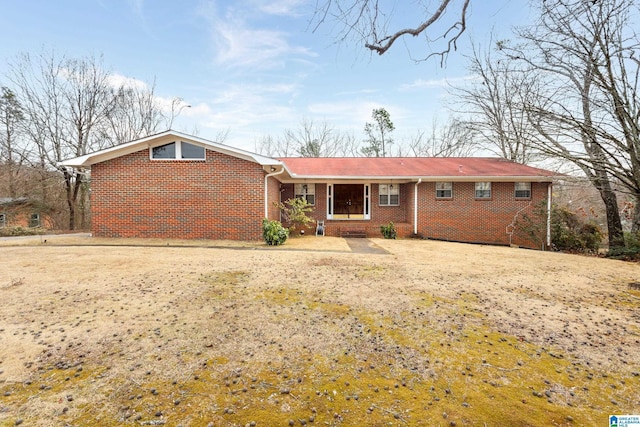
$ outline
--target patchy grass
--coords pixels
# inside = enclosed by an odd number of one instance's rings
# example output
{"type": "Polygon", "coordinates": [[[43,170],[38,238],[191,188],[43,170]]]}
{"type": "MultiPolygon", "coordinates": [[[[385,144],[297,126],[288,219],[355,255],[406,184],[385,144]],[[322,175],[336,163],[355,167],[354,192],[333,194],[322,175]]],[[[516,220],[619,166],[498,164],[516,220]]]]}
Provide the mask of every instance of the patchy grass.
{"type": "Polygon", "coordinates": [[[46,426],[69,425],[297,426],[306,425],[353,426],[425,425],[434,426],[574,426],[605,425],[609,414],[637,412],[640,402],[638,306],[633,304],[637,291],[621,286],[639,272],[636,265],[598,259],[582,264],[583,258],[510,249],[396,240],[385,245],[392,255],[371,255],[192,248],[1,248],[0,281],[0,378],[0,426],[27,425],[46,426]],[[455,262],[476,260],[486,268],[474,268],[471,279],[455,262]],[[436,244],[441,250],[437,259],[430,253],[436,244]]]}

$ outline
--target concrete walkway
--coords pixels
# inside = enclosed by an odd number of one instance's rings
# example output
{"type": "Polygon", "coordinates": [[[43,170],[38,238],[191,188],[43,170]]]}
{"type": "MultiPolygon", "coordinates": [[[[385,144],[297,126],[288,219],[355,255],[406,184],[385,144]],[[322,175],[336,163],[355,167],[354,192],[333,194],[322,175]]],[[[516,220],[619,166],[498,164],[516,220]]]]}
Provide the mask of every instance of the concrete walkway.
{"type": "Polygon", "coordinates": [[[389,254],[389,252],[382,248],[378,246],[373,242],[366,238],[344,238],[353,253],[370,254],[389,254]]]}

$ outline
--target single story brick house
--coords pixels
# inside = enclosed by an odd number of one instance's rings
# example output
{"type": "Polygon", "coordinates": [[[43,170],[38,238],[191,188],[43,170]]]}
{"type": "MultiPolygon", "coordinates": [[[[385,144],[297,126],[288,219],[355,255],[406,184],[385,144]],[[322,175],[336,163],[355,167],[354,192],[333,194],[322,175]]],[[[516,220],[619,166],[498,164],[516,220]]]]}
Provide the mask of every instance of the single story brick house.
{"type": "MultiPolygon", "coordinates": [[[[15,198],[5,197],[0,197],[0,229],[16,227],[31,228],[41,227],[52,228],[52,222],[50,217],[38,207],[38,205],[26,197],[19,197],[15,198]]],[[[0,230],[1,235],[3,230],[0,230]]]]}
{"type": "Polygon", "coordinates": [[[553,172],[494,158],[271,158],[197,137],[170,130],[62,162],[64,166],[91,171],[91,206],[93,235],[97,237],[123,237],[260,240],[262,218],[281,219],[275,203],[294,197],[303,197],[313,205],[312,218],[325,221],[325,234],[337,236],[357,231],[372,237],[380,237],[380,226],[394,221],[400,237],[419,236],[426,238],[540,248],[549,244],[549,215],[553,172]],[[536,228],[540,236],[535,238],[519,229],[522,218],[528,218],[528,229],[536,228]]]}

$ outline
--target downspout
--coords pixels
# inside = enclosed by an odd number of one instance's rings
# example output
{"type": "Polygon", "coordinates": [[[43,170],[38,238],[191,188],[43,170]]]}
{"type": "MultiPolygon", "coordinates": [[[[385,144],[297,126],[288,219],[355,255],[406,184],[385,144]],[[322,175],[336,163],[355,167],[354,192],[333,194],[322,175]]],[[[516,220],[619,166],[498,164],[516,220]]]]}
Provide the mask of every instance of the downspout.
{"type": "Polygon", "coordinates": [[[415,185],[414,196],[414,235],[418,235],[418,223],[417,225],[418,217],[418,185],[422,182],[422,178],[419,178],[415,185]]]}
{"type": "Polygon", "coordinates": [[[547,229],[546,237],[547,249],[551,248],[551,223],[552,201],[552,183],[549,183],[548,186],[547,209],[547,229]]]}
{"type": "Polygon", "coordinates": [[[270,177],[278,175],[283,173],[285,169],[283,165],[281,170],[267,174],[265,177],[264,186],[264,205],[265,213],[264,217],[268,219],[268,180],[270,177]]]}

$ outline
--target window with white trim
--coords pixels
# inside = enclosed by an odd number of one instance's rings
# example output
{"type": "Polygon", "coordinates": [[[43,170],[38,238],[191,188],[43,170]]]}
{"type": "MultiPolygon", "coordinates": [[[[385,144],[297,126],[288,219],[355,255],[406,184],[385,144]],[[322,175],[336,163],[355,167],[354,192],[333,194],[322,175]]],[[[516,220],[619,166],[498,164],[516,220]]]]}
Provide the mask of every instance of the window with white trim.
{"type": "Polygon", "coordinates": [[[310,184],[305,183],[301,184],[295,184],[294,189],[294,197],[303,199],[307,201],[311,205],[315,205],[315,184],[310,184]]]}
{"type": "Polygon", "coordinates": [[[0,213],[0,228],[4,228],[6,225],[6,213],[0,213]]]}
{"type": "Polygon", "coordinates": [[[452,198],[452,182],[436,182],[436,198],[452,198]]]}
{"type": "Polygon", "coordinates": [[[515,198],[522,199],[527,199],[531,198],[531,183],[529,182],[516,182],[515,185],[515,198]]]}
{"type": "Polygon", "coordinates": [[[395,184],[379,184],[379,206],[395,206],[399,205],[399,185],[395,184]]]}
{"type": "Polygon", "coordinates": [[[151,154],[151,158],[155,160],[205,160],[205,148],[198,145],[193,144],[181,141],[178,141],[150,148],[151,154]]]}
{"type": "Polygon", "coordinates": [[[475,198],[480,199],[487,199],[491,198],[491,182],[476,182],[475,185],[475,198]]]}

